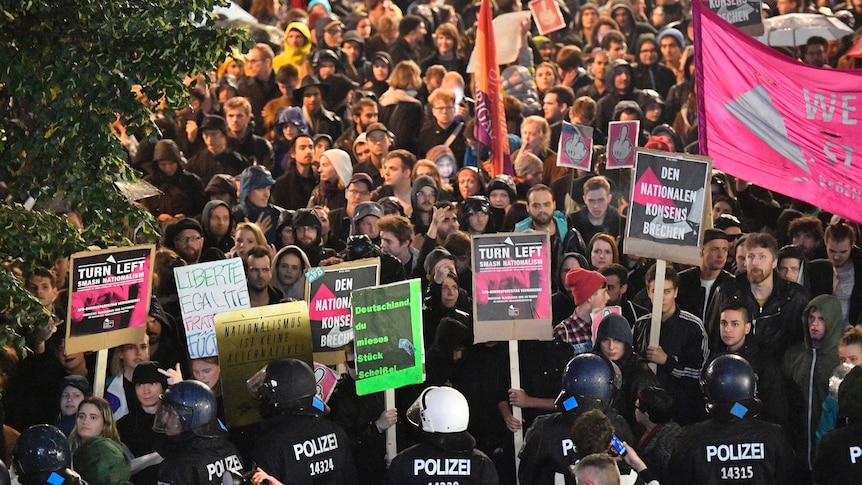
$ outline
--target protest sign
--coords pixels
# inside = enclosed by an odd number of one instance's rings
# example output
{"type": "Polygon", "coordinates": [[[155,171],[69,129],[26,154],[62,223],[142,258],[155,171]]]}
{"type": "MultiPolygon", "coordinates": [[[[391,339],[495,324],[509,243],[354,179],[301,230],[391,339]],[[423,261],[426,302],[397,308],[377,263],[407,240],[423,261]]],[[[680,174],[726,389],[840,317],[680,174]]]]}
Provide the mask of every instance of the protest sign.
{"type": "Polygon", "coordinates": [[[702,3],[722,18],[746,33],[753,36],[758,36],[764,33],[764,29],[762,13],[762,5],[761,0],[706,0],[702,3]]]}
{"type": "MultiPolygon", "coordinates": [[[[510,12],[501,14],[493,18],[492,27],[496,41],[494,46],[497,62],[501,65],[509,64],[516,61],[523,43],[523,36],[517,35],[511,35],[512,32],[518,32],[522,21],[530,19],[531,15],[529,11],[525,11],[510,12]]],[[[477,59],[477,48],[474,48],[468,61],[467,73],[471,73],[476,72],[477,62],[481,63],[482,59],[477,59]]]]}
{"type": "Polygon", "coordinates": [[[337,364],[343,360],[342,348],[354,338],[351,311],[351,291],[378,285],[380,258],[369,258],[335,265],[322,267],[324,272],[316,278],[306,278],[306,299],[309,303],[309,316],[311,324],[315,358],[320,362],[326,364],[337,364]]]}
{"type": "Polygon", "coordinates": [[[357,395],[364,395],[424,382],[424,351],[422,333],[422,296],[420,279],[406,281],[353,291],[352,308],[356,336],[355,347],[357,380],[356,385],[357,395]]]}
{"type": "Polygon", "coordinates": [[[523,233],[500,233],[474,236],[472,240],[472,260],[474,280],[474,342],[512,340],[551,340],[551,326],[550,242],[546,232],[528,232],[523,233]]]}
{"type": "Polygon", "coordinates": [[[555,0],[534,0],[529,3],[529,8],[539,32],[540,36],[566,28],[566,22],[559,5],[555,0]]]}
{"type": "Polygon", "coordinates": [[[303,301],[246,309],[242,309],[219,313],[214,318],[215,334],[219,351],[219,361],[226,419],[228,427],[236,427],[260,422],[259,402],[249,391],[245,382],[272,360],[286,358],[296,358],[312,365],[312,346],[307,304],[303,301]]]}
{"type": "Polygon", "coordinates": [[[202,263],[174,268],[174,273],[190,358],[198,358],[218,355],[213,324],[213,318],[216,314],[237,309],[250,308],[250,303],[243,264],[239,257],[229,259],[202,263]]]}
{"type": "Polygon", "coordinates": [[[557,166],[590,171],[593,149],[593,128],[588,126],[576,125],[563,121],[557,153],[558,153],[557,166]]]}
{"type": "Polygon", "coordinates": [[[709,206],[705,201],[709,195],[711,163],[709,159],[692,155],[637,149],[629,217],[627,221],[624,253],[651,258],[659,258],[682,263],[696,265],[700,264],[700,248],[703,225],[709,206]]]}
{"type": "Polygon", "coordinates": [[[339,378],[338,374],[331,368],[315,361],[313,367],[317,385],[317,393],[322,399],[327,403],[336,385],[339,378]]]}
{"type": "Polygon", "coordinates": [[[640,131],[640,123],[637,119],[630,121],[617,121],[609,123],[609,131],[607,145],[607,169],[630,168],[634,165],[635,152],[638,146],[638,139],[640,131]]]}
{"type": "Polygon", "coordinates": [[[695,52],[700,152],[712,158],[715,168],[770,190],[808,202],[823,210],[862,223],[862,211],[858,210],[862,197],[862,165],[855,159],[862,150],[862,139],[859,135],[862,70],[828,70],[804,64],[769,47],[740,32],[695,1],[694,6],[695,52]]]}
{"type": "Polygon", "coordinates": [[[151,295],[151,267],[155,250],[154,244],[130,247],[81,252],[72,255],[71,261],[65,349],[67,353],[73,353],[100,350],[141,340],[145,331],[151,295]]]}

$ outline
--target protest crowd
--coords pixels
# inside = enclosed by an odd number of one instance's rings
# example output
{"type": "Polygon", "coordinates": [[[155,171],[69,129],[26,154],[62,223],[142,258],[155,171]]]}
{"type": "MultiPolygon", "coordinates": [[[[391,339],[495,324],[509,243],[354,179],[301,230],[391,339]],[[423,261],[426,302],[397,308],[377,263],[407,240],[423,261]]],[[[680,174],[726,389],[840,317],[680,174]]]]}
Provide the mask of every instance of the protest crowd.
{"type": "MultiPolygon", "coordinates": [[[[95,354],[65,352],[65,324],[25,336],[32,353],[21,360],[11,348],[1,353],[3,424],[19,441],[0,442],[0,456],[20,483],[257,484],[551,483],[704,483],[821,484],[862,482],[862,369],[862,270],[860,225],[803,201],[713,169],[708,176],[711,223],[703,231],[699,265],[668,263],[662,282],[653,259],[625,253],[626,220],[631,206],[631,170],[607,168],[610,122],[639,120],[636,145],[659,152],[699,154],[691,4],[680,0],[541,1],[498,43],[516,43],[518,59],[499,68],[513,175],[499,173],[476,132],[478,103],[468,68],[481,2],[377,0],[243,1],[237,2],[263,23],[284,32],[281,45],[261,40],[246,53],[228,53],[216,72],[189,75],[190,106],[178,112],[158,111],[159,138],[122,131],[130,163],[162,194],[138,201],[160,222],[161,238],[153,263],[153,287],[145,339],[111,349],[104,397],[94,396],[95,354]],[[388,409],[381,393],[358,395],[354,342],[343,347],[342,377],[325,403],[309,364],[289,358],[271,361],[255,394],[261,404],[261,424],[227,429],[223,393],[249,391],[222,388],[218,356],[190,359],[174,268],[241,257],[251,308],[306,299],[306,275],[311,269],[371,257],[380,257],[380,284],[421,279],[426,382],[398,389],[388,409]],[[519,387],[513,387],[507,342],[474,342],[472,239],[476,235],[530,231],[548,233],[552,341],[519,340],[519,387]],[[564,123],[593,128],[589,171],[557,166],[564,123]],[[566,27],[538,36],[537,23],[558,6],[566,27]],[[659,342],[650,341],[653,308],[661,311],[659,342]],[[386,455],[386,435],[396,428],[398,455],[386,455]],[[514,434],[524,433],[523,447],[515,449],[514,434]]],[[[845,55],[860,34],[836,40],[813,36],[801,45],[776,51],[822,70],[858,68],[858,57],[845,55]]],[[[69,259],[23,276],[29,289],[61,323],[68,312],[69,259]]],[[[803,12],[833,17],[853,28],[862,18],[862,2],[764,1],[763,17],[803,12]]],[[[494,17],[531,8],[517,0],[494,1],[494,17]]]]}

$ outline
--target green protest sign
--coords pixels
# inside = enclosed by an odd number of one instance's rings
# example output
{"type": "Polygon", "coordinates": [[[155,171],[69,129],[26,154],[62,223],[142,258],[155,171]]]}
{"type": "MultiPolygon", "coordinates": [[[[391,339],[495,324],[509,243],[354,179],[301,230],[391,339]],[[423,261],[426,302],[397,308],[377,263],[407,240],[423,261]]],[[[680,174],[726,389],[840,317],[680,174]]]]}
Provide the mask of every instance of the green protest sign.
{"type": "Polygon", "coordinates": [[[424,353],[422,337],[422,309],[421,286],[419,279],[415,279],[392,284],[352,291],[352,314],[354,325],[357,380],[356,387],[358,396],[424,382],[424,353]]]}

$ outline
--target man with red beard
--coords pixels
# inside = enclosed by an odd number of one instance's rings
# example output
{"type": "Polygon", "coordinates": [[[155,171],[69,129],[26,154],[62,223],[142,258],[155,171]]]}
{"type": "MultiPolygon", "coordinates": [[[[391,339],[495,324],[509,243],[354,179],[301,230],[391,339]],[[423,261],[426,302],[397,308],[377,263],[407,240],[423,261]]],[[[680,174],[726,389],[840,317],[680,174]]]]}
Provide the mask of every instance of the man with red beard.
{"type": "Polygon", "coordinates": [[[712,297],[707,313],[708,330],[711,350],[720,349],[721,343],[719,323],[720,317],[720,309],[728,300],[739,300],[744,304],[750,313],[753,326],[752,334],[757,338],[759,346],[780,359],[789,346],[803,341],[804,326],[800,324],[802,313],[809,299],[806,291],[802,286],[780,278],[776,270],[777,264],[778,244],[773,236],[763,233],[753,233],[748,235],[745,243],[746,263],[747,271],[722,284],[712,297]]]}

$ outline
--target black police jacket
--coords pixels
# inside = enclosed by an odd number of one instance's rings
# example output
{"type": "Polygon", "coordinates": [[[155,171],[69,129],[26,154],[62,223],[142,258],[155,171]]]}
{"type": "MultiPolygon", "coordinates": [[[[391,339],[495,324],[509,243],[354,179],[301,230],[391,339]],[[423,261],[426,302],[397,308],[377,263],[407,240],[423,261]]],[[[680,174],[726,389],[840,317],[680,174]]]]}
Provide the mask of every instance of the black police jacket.
{"type": "Polygon", "coordinates": [[[169,485],[193,485],[208,484],[217,485],[222,483],[222,477],[226,472],[231,470],[241,472],[243,468],[239,452],[235,446],[225,436],[209,437],[192,436],[185,440],[170,442],[164,454],[165,459],[160,465],[158,475],[158,483],[169,485]]]}
{"type": "Polygon", "coordinates": [[[464,451],[448,451],[429,443],[421,443],[402,451],[393,459],[386,476],[385,485],[408,485],[412,484],[423,485],[431,483],[457,483],[461,485],[495,485],[499,483],[497,473],[492,461],[483,453],[475,449],[464,451]]]}
{"type": "Polygon", "coordinates": [[[668,480],[670,484],[698,484],[705,485],[726,483],[775,484],[793,483],[793,450],[779,426],[756,419],[746,417],[742,419],[733,418],[729,421],[710,420],[685,427],[679,435],[668,465],[668,480]]]}
{"type": "Polygon", "coordinates": [[[264,421],[261,425],[258,438],[253,447],[252,456],[255,465],[285,484],[300,485],[351,485],[357,483],[356,470],[350,448],[348,437],[342,428],[325,417],[290,415],[279,415],[264,421]]]}

